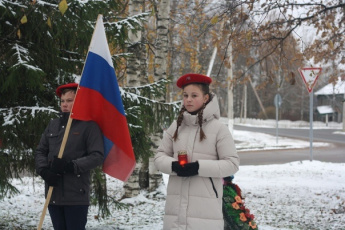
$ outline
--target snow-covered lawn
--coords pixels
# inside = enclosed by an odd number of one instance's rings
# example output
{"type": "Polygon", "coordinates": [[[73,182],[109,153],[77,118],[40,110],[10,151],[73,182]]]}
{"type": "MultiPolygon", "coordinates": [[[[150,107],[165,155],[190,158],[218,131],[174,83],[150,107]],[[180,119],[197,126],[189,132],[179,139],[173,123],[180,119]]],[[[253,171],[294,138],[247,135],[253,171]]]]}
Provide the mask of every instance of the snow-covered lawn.
{"type": "MultiPolygon", "coordinates": [[[[245,197],[246,206],[254,214],[260,229],[339,229],[344,229],[345,223],[345,164],[338,164],[313,161],[303,161],[279,165],[251,166],[241,166],[239,171],[235,176],[234,182],[240,186],[245,197]]],[[[119,210],[112,210],[112,216],[105,219],[97,220],[97,209],[92,207],[89,213],[87,229],[91,230],[116,229],[145,229],[149,230],[162,229],[162,221],[164,210],[165,186],[163,183],[156,192],[148,193],[143,191],[138,197],[121,200],[128,205],[127,209],[119,210]]],[[[43,184],[40,178],[30,178],[26,177],[21,180],[14,180],[15,185],[22,193],[11,198],[6,198],[0,202],[1,209],[0,214],[0,229],[36,229],[42,210],[44,202],[43,195],[43,184]],[[9,223],[9,227],[5,227],[4,223],[9,223]]],[[[122,182],[108,177],[109,193],[118,198],[123,194],[122,182]]],[[[43,229],[52,229],[49,215],[47,214],[44,221],[43,229]]]]}
{"type": "MultiPolygon", "coordinates": [[[[285,229],[345,229],[345,163],[330,163],[315,161],[303,161],[277,165],[240,166],[240,170],[235,176],[234,182],[239,185],[245,198],[246,208],[250,208],[260,230],[285,229]]],[[[157,191],[149,193],[143,190],[138,197],[122,200],[122,204],[127,204],[127,208],[120,210],[111,209],[112,216],[105,219],[97,218],[97,208],[91,207],[89,212],[87,230],[128,229],[136,229],[157,230],[162,229],[162,223],[164,208],[166,187],[163,182],[157,191]]],[[[26,177],[12,181],[19,190],[20,194],[0,200],[0,229],[36,229],[41,215],[44,203],[43,181],[38,177],[33,178],[26,177]]],[[[276,136],[256,133],[252,135],[247,132],[234,130],[235,141],[242,142],[247,139],[246,146],[251,149],[255,148],[255,145],[266,148],[283,148],[296,147],[305,148],[309,147],[309,142],[292,140],[287,138],[279,138],[280,147],[276,146],[276,136]]],[[[109,194],[117,200],[125,193],[122,188],[123,182],[107,177],[109,194]]],[[[50,218],[47,213],[43,225],[43,229],[52,229],[50,218]]],[[[167,175],[164,175],[164,181],[167,182],[167,175]]],[[[319,143],[320,147],[327,144],[319,143]]],[[[237,148],[244,150],[241,146],[237,148]]]]}

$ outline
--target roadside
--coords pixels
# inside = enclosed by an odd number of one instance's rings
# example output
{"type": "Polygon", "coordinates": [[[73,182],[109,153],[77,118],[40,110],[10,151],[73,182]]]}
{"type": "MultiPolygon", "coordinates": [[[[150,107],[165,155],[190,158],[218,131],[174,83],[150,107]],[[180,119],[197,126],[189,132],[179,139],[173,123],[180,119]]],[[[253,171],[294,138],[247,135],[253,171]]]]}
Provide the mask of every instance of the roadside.
{"type": "Polygon", "coordinates": [[[278,131],[278,137],[276,129],[271,127],[273,121],[261,120],[252,120],[251,125],[245,124],[235,125],[233,134],[241,161],[241,165],[256,165],[281,164],[296,161],[313,160],[336,163],[345,163],[345,155],[344,151],[345,145],[344,133],[341,129],[343,124],[331,123],[333,129],[325,129],[323,124],[319,122],[318,125],[319,129],[313,130],[313,136],[312,148],[310,145],[309,134],[309,130],[305,128],[296,128],[296,124],[301,124],[301,122],[295,122],[285,121],[285,127],[292,123],[293,128],[283,128],[278,131]]]}

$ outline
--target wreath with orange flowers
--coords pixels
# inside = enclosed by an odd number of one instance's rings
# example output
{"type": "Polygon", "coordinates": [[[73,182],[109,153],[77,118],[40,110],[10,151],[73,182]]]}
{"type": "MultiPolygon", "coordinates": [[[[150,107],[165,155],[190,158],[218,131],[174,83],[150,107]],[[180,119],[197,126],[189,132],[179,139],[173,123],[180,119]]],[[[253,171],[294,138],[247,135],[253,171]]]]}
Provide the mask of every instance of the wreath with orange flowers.
{"type": "Polygon", "coordinates": [[[233,177],[228,177],[224,180],[223,195],[223,213],[225,224],[225,229],[238,230],[249,230],[254,229],[258,230],[258,226],[254,220],[254,215],[250,213],[250,210],[246,208],[244,204],[244,200],[241,194],[241,190],[238,185],[232,182],[233,177]]]}

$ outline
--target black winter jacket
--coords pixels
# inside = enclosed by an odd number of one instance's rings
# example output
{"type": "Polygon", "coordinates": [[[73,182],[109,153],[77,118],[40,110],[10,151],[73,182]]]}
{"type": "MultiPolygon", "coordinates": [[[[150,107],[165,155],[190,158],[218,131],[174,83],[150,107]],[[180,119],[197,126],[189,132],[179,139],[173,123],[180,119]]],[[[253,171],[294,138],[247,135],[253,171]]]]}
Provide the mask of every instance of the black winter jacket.
{"type": "MultiPolygon", "coordinates": [[[[104,153],[103,138],[100,129],[96,123],[92,121],[87,121],[73,120],[71,126],[65,149],[62,157],[68,161],[72,160],[75,165],[75,172],[63,174],[61,178],[58,182],[58,186],[53,189],[52,196],[50,200],[50,204],[59,205],[89,205],[90,201],[90,170],[102,164],[104,159],[104,153]]],[[[52,160],[58,155],[64,134],[65,130],[66,120],[64,123],[62,118],[50,121],[42,136],[38,147],[36,150],[35,159],[36,171],[40,176],[43,168],[50,168],[52,160]]],[[[45,193],[47,196],[48,186],[46,183],[45,188],[45,193]]]]}

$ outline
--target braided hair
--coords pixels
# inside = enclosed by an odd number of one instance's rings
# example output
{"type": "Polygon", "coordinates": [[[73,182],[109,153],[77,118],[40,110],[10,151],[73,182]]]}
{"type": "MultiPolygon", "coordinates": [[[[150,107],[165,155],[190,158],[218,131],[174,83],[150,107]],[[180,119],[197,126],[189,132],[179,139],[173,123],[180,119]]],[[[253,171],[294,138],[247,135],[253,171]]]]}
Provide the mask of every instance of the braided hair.
{"type": "Polygon", "coordinates": [[[186,110],[187,109],[183,106],[179,112],[179,115],[177,119],[177,127],[173,136],[174,141],[178,140],[177,139],[178,133],[178,129],[179,127],[182,123],[183,118],[183,114],[186,110]]]}
{"type": "Polygon", "coordinates": [[[206,138],[206,136],[202,128],[203,118],[203,112],[206,106],[206,103],[204,103],[200,111],[199,111],[197,115],[198,117],[198,123],[200,127],[200,141],[201,141],[206,138]]]}
{"type": "MultiPolygon", "coordinates": [[[[209,91],[209,85],[198,83],[192,83],[192,84],[200,86],[201,89],[204,94],[205,95],[209,94],[209,100],[205,103],[203,104],[202,108],[198,111],[197,115],[198,119],[198,123],[200,127],[200,141],[201,141],[206,138],[206,136],[202,128],[203,118],[203,112],[207,104],[212,100],[212,96],[209,91]]],[[[179,126],[181,126],[183,119],[183,114],[186,110],[186,109],[183,105],[181,109],[179,112],[179,114],[177,120],[177,127],[173,136],[174,141],[176,141],[178,137],[178,132],[179,126]]]]}

